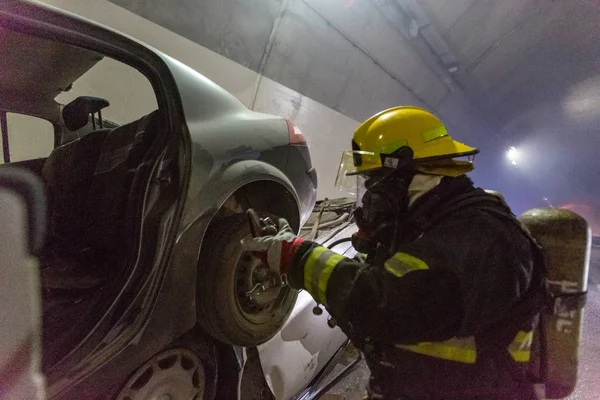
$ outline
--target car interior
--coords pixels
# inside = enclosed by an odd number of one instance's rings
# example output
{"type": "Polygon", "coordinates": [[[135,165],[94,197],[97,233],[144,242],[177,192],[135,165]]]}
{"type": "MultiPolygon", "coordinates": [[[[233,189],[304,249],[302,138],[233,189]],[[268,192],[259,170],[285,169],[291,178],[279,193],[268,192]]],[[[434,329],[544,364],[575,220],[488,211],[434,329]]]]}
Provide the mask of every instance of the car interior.
{"type": "Polygon", "coordinates": [[[94,327],[123,286],[137,251],[134,240],[136,224],[127,223],[140,213],[144,190],[135,190],[146,175],[140,173],[140,166],[150,161],[152,144],[164,130],[160,110],[119,126],[103,124],[102,111],[109,107],[110,99],[80,95],[64,107],[55,100],[58,95],[71,90],[79,79],[103,59],[102,55],[66,44],[3,29],[0,34],[0,110],[35,116],[51,122],[55,130],[55,147],[47,158],[4,164],[0,168],[23,167],[39,175],[44,182],[48,206],[47,239],[40,262],[43,299],[43,335],[44,367],[49,368],[72,350],[94,327]],[[85,126],[88,134],[79,134],[85,126]]]}

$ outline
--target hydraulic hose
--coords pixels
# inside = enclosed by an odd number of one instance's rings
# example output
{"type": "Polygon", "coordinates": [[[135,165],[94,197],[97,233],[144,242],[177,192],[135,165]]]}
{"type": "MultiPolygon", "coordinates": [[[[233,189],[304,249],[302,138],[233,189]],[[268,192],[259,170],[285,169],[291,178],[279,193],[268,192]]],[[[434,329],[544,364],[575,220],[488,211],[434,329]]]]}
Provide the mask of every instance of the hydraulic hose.
{"type": "MultiPolygon", "coordinates": [[[[328,228],[330,227],[338,225],[344,222],[351,215],[347,213],[343,213],[341,216],[334,220],[322,223],[317,227],[320,229],[328,228]]],[[[311,229],[315,226],[313,225],[306,225],[301,229],[303,230],[307,230],[311,229]]]]}
{"type": "Polygon", "coordinates": [[[340,244],[343,243],[351,241],[353,239],[350,237],[346,237],[348,238],[343,238],[339,239],[328,245],[327,244],[327,248],[331,250],[331,249],[340,244]]]}

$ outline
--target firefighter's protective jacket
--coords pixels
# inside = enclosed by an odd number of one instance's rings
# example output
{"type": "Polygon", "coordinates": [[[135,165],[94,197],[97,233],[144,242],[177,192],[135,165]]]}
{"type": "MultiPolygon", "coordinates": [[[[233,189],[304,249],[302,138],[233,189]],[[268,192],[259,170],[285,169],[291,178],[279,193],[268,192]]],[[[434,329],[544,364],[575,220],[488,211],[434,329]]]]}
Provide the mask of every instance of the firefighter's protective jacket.
{"type": "Polygon", "coordinates": [[[383,394],[400,394],[412,399],[535,399],[531,385],[525,377],[522,367],[529,358],[536,311],[525,304],[531,300],[535,277],[534,270],[535,248],[504,203],[496,197],[474,187],[469,179],[464,177],[445,178],[439,186],[422,196],[409,210],[411,216],[404,226],[404,240],[382,265],[369,265],[345,258],[315,243],[305,241],[296,254],[290,278],[291,285],[309,291],[317,301],[323,304],[347,335],[365,351],[372,374],[372,389],[383,394]]]}

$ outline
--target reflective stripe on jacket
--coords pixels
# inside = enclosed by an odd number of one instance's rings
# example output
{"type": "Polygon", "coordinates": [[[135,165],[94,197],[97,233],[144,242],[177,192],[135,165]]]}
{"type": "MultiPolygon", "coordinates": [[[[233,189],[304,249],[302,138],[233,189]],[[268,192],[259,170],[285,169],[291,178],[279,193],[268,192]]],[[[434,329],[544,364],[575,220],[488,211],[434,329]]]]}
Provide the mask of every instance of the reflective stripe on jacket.
{"type": "MultiPolygon", "coordinates": [[[[304,268],[304,287],[315,299],[319,303],[327,306],[328,302],[326,297],[327,287],[333,270],[344,257],[321,246],[313,248],[308,255],[304,268]]],[[[475,339],[473,336],[461,338],[453,338],[440,342],[423,342],[411,345],[396,344],[395,347],[416,353],[446,360],[472,364],[476,362],[477,355],[475,339]]],[[[430,269],[424,261],[407,253],[397,252],[394,256],[387,260],[384,265],[385,270],[399,279],[411,271],[422,271],[430,269]]],[[[509,353],[516,362],[528,362],[530,358],[530,352],[533,339],[533,332],[518,331],[508,349],[509,353]]]]}
{"type": "MultiPolygon", "coordinates": [[[[475,364],[477,359],[477,348],[475,338],[472,336],[464,338],[454,338],[441,342],[424,342],[413,345],[405,345],[397,344],[396,347],[416,353],[446,360],[470,364],[475,364]]],[[[515,362],[529,362],[531,354],[531,347],[533,339],[533,331],[526,332],[524,331],[518,331],[512,343],[508,347],[508,351],[515,362]]]]}
{"type": "Polygon", "coordinates": [[[326,293],[329,280],[334,269],[337,265],[344,257],[321,246],[312,249],[307,258],[304,268],[304,287],[314,298],[318,302],[327,306],[327,302],[326,293]]]}

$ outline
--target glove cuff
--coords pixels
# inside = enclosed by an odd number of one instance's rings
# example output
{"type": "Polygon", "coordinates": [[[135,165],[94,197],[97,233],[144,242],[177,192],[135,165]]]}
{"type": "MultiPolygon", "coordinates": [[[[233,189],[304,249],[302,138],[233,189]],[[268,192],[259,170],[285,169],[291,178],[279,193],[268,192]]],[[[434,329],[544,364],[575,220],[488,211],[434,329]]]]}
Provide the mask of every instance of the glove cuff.
{"type": "Polygon", "coordinates": [[[282,243],[281,255],[280,272],[283,275],[288,275],[293,265],[295,255],[297,251],[304,241],[302,238],[296,237],[292,242],[284,241],[282,243]]]}

